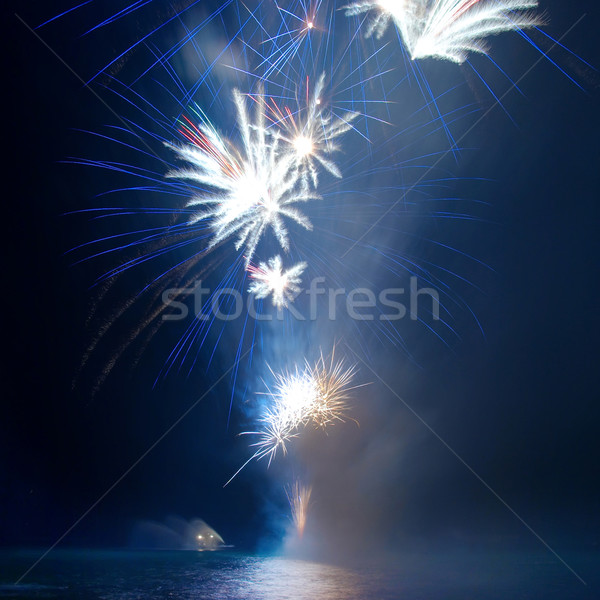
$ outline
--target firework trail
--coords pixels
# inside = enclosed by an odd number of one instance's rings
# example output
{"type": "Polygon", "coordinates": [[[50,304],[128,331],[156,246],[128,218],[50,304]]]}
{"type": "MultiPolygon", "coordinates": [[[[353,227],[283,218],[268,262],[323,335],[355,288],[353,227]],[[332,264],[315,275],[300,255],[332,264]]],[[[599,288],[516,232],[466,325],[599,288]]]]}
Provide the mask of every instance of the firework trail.
{"type": "Polygon", "coordinates": [[[483,41],[486,37],[509,31],[516,31],[537,26],[542,23],[541,19],[529,11],[538,7],[538,0],[363,0],[346,6],[346,12],[348,16],[361,14],[373,10],[378,12],[368,26],[366,34],[381,37],[391,21],[395,24],[412,59],[432,57],[461,63],[466,60],[469,52],[488,54],[488,45],[483,41]]]}
{"type": "Polygon", "coordinates": [[[292,517],[292,521],[296,530],[299,539],[302,539],[306,524],[307,516],[312,490],[312,486],[305,486],[296,480],[294,484],[286,489],[286,493],[290,506],[292,517]]]}
{"type": "Polygon", "coordinates": [[[305,262],[299,263],[283,272],[282,258],[278,255],[269,260],[268,263],[261,262],[258,267],[251,265],[247,269],[250,273],[250,275],[253,280],[248,289],[248,293],[253,293],[257,299],[263,299],[272,296],[272,302],[275,307],[280,308],[288,306],[288,302],[294,300],[294,294],[300,292],[300,288],[301,280],[300,276],[307,266],[305,262]]]}
{"type": "Polygon", "coordinates": [[[257,448],[255,452],[229,480],[225,485],[231,482],[249,462],[267,457],[269,466],[279,450],[285,455],[287,451],[287,443],[299,435],[302,429],[311,424],[318,428],[325,428],[334,421],[344,422],[348,407],[348,402],[351,396],[350,392],[357,387],[351,385],[356,373],[356,365],[347,366],[343,360],[336,361],[333,351],[328,360],[322,354],[313,366],[307,360],[303,369],[298,367],[292,372],[275,373],[271,371],[274,383],[265,395],[268,403],[259,422],[263,425],[259,431],[243,432],[242,435],[253,435],[259,438],[250,446],[257,448]]]}

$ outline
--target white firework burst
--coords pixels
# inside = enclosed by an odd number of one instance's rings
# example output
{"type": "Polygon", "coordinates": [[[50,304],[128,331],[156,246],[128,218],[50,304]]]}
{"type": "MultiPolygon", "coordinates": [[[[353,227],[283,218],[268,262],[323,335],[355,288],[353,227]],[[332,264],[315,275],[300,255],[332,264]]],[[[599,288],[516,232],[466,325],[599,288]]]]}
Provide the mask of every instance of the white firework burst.
{"type": "Polygon", "coordinates": [[[273,373],[274,385],[267,395],[270,403],[260,420],[263,425],[258,441],[252,445],[258,448],[256,458],[268,457],[271,462],[280,447],[286,454],[286,442],[299,435],[300,429],[312,423],[316,427],[323,428],[335,421],[344,421],[344,416],[348,408],[352,381],[356,373],[356,366],[346,367],[342,360],[336,362],[333,352],[329,361],[321,355],[315,365],[306,362],[303,369],[296,368],[294,372],[273,373]]]}
{"type": "Polygon", "coordinates": [[[244,246],[247,267],[262,236],[269,227],[285,252],[289,249],[289,236],[285,221],[288,219],[309,230],[313,228],[308,218],[295,207],[297,203],[320,198],[300,186],[300,172],[292,156],[282,151],[279,137],[266,133],[264,112],[257,107],[253,122],[250,121],[242,94],[235,89],[233,94],[237,112],[237,123],[242,141],[241,151],[220,135],[215,128],[205,119],[197,126],[187,119],[181,131],[191,143],[183,145],[167,144],[190,166],[172,171],[166,176],[189,181],[201,187],[206,185],[211,191],[202,190],[189,201],[187,207],[199,207],[189,220],[190,225],[202,220],[209,220],[214,234],[209,243],[209,248],[233,236],[237,237],[235,245],[236,251],[244,246]]]}
{"type": "Polygon", "coordinates": [[[262,425],[258,431],[249,431],[242,434],[256,436],[258,440],[250,445],[256,449],[254,453],[229,480],[225,485],[231,482],[243,468],[253,460],[258,460],[267,457],[269,466],[279,450],[285,455],[287,451],[287,443],[298,436],[303,428],[311,424],[317,428],[324,428],[336,421],[344,422],[352,390],[358,387],[351,385],[356,373],[356,365],[347,367],[343,360],[336,361],[332,352],[330,359],[326,360],[322,354],[314,366],[307,362],[304,367],[281,373],[270,372],[273,378],[273,386],[265,395],[269,402],[258,422],[262,425]]]}
{"type": "Polygon", "coordinates": [[[249,432],[244,432],[244,435],[255,435],[259,438],[250,446],[257,449],[253,455],[242,467],[253,459],[259,459],[267,457],[269,466],[280,448],[284,456],[287,452],[287,443],[299,435],[300,428],[310,421],[313,408],[318,402],[319,391],[317,382],[313,379],[309,368],[302,370],[296,368],[295,372],[275,373],[271,371],[274,381],[273,389],[266,394],[269,400],[269,404],[265,409],[262,416],[259,420],[262,426],[259,431],[249,432]]]}
{"type": "Polygon", "coordinates": [[[255,294],[256,298],[263,299],[272,296],[272,302],[275,307],[280,308],[288,306],[288,302],[293,301],[294,295],[300,291],[301,280],[300,276],[307,266],[305,262],[299,263],[284,271],[281,257],[278,255],[269,260],[268,263],[261,262],[257,268],[251,265],[247,268],[253,281],[249,287],[248,291],[255,294]]]}
{"type": "Polygon", "coordinates": [[[461,63],[466,60],[469,52],[487,54],[488,46],[484,41],[486,37],[504,32],[529,28],[542,24],[542,19],[530,11],[538,6],[537,0],[360,0],[346,7],[346,15],[357,15],[374,9],[378,13],[368,26],[367,35],[381,36],[389,24],[390,20],[394,22],[412,59],[431,57],[461,63]]]}
{"type": "Polygon", "coordinates": [[[316,187],[318,183],[318,166],[322,167],[337,178],[341,178],[342,174],[338,166],[329,157],[342,148],[335,140],[352,128],[352,122],[360,113],[348,111],[342,118],[325,109],[322,99],[325,82],[324,72],[318,79],[311,94],[307,96],[307,106],[303,109],[299,109],[294,113],[287,107],[282,111],[272,99],[264,100],[265,110],[276,124],[277,128],[272,129],[286,146],[288,156],[298,169],[304,187],[316,187]]]}

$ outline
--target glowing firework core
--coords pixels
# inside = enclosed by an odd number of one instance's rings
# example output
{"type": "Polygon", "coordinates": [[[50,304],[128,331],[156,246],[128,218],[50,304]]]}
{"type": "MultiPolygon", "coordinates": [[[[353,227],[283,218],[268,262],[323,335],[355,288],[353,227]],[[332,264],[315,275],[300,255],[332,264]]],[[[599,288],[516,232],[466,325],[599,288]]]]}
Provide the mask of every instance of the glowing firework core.
{"type": "Polygon", "coordinates": [[[293,144],[297,154],[299,158],[303,158],[313,153],[313,144],[312,140],[308,137],[300,135],[294,140],[293,144]]]}
{"type": "Polygon", "coordinates": [[[310,95],[307,90],[308,105],[302,109],[293,112],[287,108],[281,110],[274,102],[264,103],[265,111],[277,126],[274,130],[278,140],[289,147],[289,158],[295,165],[303,189],[316,188],[318,183],[318,172],[320,166],[338,179],[343,176],[337,165],[331,160],[330,156],[341,149],[336,139],[352,128],[351,122],[357,117],[359,113],[347,111],[341,118],[322,108],[321,96],[325,85],[325,77],[323,73],[317,80],[310,95]]]}

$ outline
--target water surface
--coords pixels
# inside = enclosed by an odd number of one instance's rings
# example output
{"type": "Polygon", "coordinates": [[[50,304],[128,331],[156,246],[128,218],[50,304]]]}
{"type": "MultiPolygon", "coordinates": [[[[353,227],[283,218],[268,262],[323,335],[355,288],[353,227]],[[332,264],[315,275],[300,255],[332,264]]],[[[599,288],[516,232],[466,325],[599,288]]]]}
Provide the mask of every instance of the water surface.
{"type": "Polygon", "coordinates": [[[587,587],[551,556],[508,553],[484,556],[475,554],[412,555],[391,560],[384,565],[375,563],[344,567],[291,558],[249,555],[233,552],[145,552],[82,550],[62,550],[51,552],[18,586],[15,582],[41,554],[33,551],[1,552],[0,557],[0,599],[39,599],[128,600],[132,599],[269,600],[485,600],[508,599],[571,600],[599,598],[598,555],[579,556],[571,560],[587,578],[587,587]]]}

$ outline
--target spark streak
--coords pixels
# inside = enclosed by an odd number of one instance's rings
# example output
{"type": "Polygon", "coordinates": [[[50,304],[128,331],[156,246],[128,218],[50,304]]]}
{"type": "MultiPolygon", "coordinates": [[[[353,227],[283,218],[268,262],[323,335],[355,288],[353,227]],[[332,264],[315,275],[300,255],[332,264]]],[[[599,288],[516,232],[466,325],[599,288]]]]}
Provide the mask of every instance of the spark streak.
{"type": "Polygon", "coordinates": [[[312,487],[303,485],[297,480],[293,485],[286,489],[286,493],[290,505],[292,516],[292,520],[299,538],[302,538],[306,524],[309,505],[312,491],[312,487]]]}

